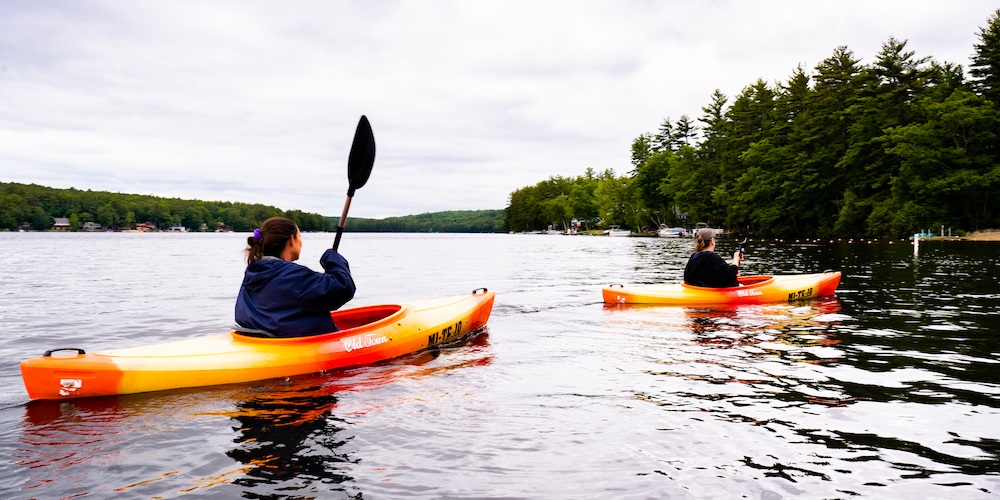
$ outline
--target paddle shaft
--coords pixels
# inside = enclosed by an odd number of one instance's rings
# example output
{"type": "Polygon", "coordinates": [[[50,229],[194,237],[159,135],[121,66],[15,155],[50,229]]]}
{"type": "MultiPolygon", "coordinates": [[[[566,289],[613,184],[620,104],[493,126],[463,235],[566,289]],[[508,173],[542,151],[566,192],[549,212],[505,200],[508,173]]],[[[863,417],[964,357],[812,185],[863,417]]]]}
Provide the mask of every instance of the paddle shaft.
{"type": "Polygon", "coordinates": [[[348,196],[346,199],[342,213],[342,214],[338,222],[337,230],[334,243],[332,248],[337,251],[346,223],[347,216],[352,200],[352,196],[348,196]]]}
{"type": "Polygon", "coordinates": [[[738,248],[738,252],[739,250],[741,261],[744,257],[744,248],[747,242],[748,242],[749,234],[749,227],[748,225],[747,230],[747,231],[743,240],[739,245],[738,248]]]}

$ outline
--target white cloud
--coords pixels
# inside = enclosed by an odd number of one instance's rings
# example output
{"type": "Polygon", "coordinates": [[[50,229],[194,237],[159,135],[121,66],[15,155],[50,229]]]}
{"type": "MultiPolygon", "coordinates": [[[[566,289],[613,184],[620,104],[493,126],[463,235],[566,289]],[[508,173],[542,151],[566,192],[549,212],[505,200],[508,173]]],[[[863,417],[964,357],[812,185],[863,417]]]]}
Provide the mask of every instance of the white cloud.
{"type": "Polygon", "coordinates": [[[698,117],[716,87],[731,97],[760,77],[770,82],[785,80],[799,63],[808,71],[842,44],[869,63],[889,36],[907,40],[917,55],[967,65],[979,30],[996,8],[979,1],[932,2],[660,1],[422,1],[388,2],[6,2],[0,5],[0,180],[178,197],[252,202],[338,215],[346,189],[346,158],[359,115],[369,115],[379,150],[371,181],[355,195],[351,215],[379,217],[455,209],[503,208],[511,191],[555,175],[580,175],[588,167],[626,172],[632,138],[657,129],[663,118],[698,117]]]}

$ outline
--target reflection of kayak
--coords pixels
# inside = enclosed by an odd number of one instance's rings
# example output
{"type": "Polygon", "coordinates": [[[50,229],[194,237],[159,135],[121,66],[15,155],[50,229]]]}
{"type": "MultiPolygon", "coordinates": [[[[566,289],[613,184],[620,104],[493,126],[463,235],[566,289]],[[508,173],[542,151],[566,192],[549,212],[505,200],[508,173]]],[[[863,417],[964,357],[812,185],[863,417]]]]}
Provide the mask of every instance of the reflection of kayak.
{"type": "Polygon", "coordinates": [[[58,349],[21,363],[21,372],[30,399],[57,399],[133,393],[251,381],[317,372],[389,359],[459,339],[485,326],[492,311],[495,293],[480,288],[471,294],[406,304],[376,305],[344,309],[331,312],[340,332],[297,338],[259,338],[232,332],[165,343],[87,353],[80,349],[58,349]]]}
{"type": "Polygon", "coordinates": [[[618,284],[604,287],[602,291],[604,302],[610,304],[659,304],[682,305],[749,304],[773,302],[784,302],[828,295],[833,293],[839,284],[841,277],[841,272],[826,272],[822,273],[795,275],[751,276],[737,278],[742,286],[727,288],[711,288],[694,286],[682,283],[649,285],[636,285],[626,286],[618,284]]]}

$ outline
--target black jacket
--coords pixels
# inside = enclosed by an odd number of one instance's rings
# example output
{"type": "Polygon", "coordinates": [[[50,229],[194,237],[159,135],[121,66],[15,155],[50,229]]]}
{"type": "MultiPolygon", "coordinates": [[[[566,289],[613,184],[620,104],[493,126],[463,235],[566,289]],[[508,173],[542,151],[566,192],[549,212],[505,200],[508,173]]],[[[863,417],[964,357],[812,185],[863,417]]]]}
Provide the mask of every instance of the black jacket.
{"type": "Polygon", "coordinates": [[[690,285],[717,288],[740,286],[737,280],[738,267],[727,262],[723,258],[711,251],[702,251],[692,254],[685,268],[684,275],[684,281],[690,285]]]}

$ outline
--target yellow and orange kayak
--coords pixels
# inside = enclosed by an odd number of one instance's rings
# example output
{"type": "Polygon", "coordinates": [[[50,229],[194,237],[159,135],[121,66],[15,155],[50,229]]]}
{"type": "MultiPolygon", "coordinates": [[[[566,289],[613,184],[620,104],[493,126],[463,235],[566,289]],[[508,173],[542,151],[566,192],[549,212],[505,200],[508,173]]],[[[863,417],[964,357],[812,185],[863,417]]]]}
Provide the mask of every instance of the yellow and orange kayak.
{"type": "Polygon", "coordinates": [[[833,294],[841,279],[841,272],[825,272],[821,273],[795,275],[751,276],[737,278],[741,286],[726,288],[713,288],[694,286],[683,283],[625,286],[618,283],[602,288],[604,304],[644,304],[689,305],[754,304],[774,302],[784,302],[823,296],[833,294]]]}
{"type": "Polygon", "coordinates": [[[459,339],[485,327],[491,313],[495,294],[485,289],[476,289],[472,294],[404,304],[373,305],[339,310],[331,313],[339,332],[296,338],[260,338],[231,331],[227,333],[157,344],[87,353],[81,349],[57,349],[20,363],[23,380],[30,399],[60,399],[134,393],[252,381],[311,373],[386,360],[459,339]]]}

